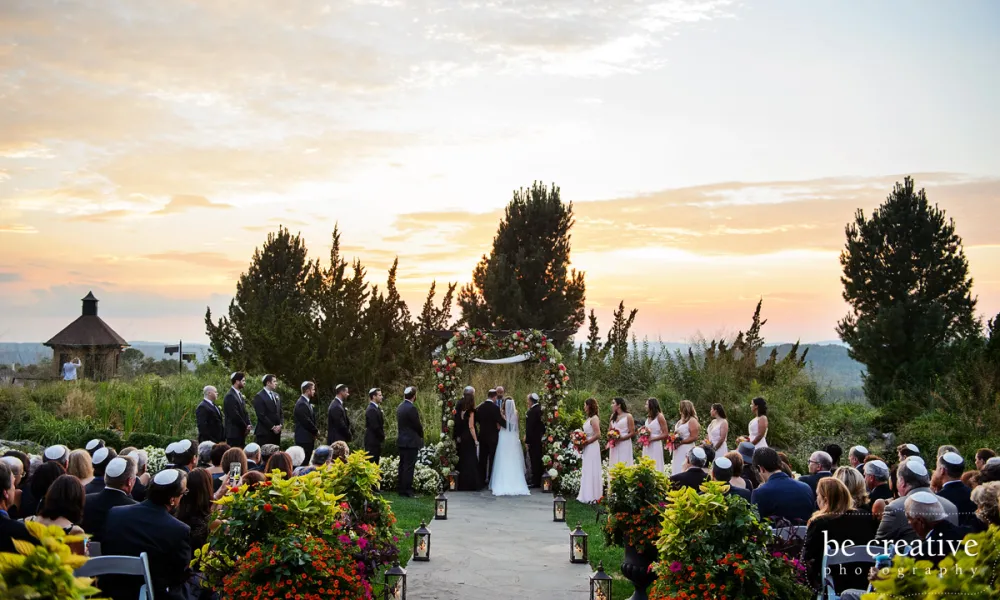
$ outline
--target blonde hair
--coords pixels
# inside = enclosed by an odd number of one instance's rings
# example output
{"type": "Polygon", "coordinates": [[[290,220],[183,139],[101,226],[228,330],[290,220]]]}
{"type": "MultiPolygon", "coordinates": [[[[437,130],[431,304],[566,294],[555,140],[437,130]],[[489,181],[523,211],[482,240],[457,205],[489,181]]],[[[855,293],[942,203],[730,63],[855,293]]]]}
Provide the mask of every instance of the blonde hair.
{"type": "Polygon", "coordinates": [[[683,421],[687,421],[693,418],[697,418],[696,410],[694,405],[691,401],[687,400],[682,400],[679,405],[679,411],[683,421]]]}
{"type": "Polygon", "coordinates": [[[68,463],[67,474],[72,475],[80,480],[94,477],[94,471],[91,456],[86,450],[78,449],[71,452],[69,456],[68,463]]]}
{"type": "Polygon", "coordinates": [[[841,466],[834,473],[834,477],[841,481],[849,490],[855,508],[859,508],[868,504],[869,499],[865,483],[864,477],[856,468],[848,466],[841,466]]]}
{"type": "Polygon", "coordinates": [[[817,484],[816,493],[818,505],[820,496],[824,499],[826,506],[816,511],[809,520],[810,523],[816,519],[825,516],[835,516],[843,514],[852,508],[852,497],[848,488],[842,481],[834,477],[827,477],[822,479],[817,484]]]}

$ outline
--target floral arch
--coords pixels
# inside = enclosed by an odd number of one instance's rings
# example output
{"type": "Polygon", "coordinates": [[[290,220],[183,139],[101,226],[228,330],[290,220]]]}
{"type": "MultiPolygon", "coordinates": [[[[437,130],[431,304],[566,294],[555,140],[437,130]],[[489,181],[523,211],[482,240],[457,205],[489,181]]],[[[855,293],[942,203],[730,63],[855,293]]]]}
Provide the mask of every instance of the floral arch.
{"type": "Polygon", "coordinates": [[[539,393],[543,421],[546,427],[546,434],[543,439],[543,464],[554,480],[563,474],[564,467],[558,459],[558,450],[566,447],[565,441],[568,435],[560,419],[559,412],[569,378],[567,368],[561,361],[561,355],[550,338],[538,330],[520,330],[499,336],[481,329],[455,331],[446,344],[444,357],[433,361],[441,409],[441,434],[437,452],[442,477],[447,477],[457,465],[457,449],[453,434],[455,423],[457,403],[464,385],[461,380],[463,364],[490,350],[529,355],[526,360],[534,360],[540,368],[542,388],[539,393]]]}

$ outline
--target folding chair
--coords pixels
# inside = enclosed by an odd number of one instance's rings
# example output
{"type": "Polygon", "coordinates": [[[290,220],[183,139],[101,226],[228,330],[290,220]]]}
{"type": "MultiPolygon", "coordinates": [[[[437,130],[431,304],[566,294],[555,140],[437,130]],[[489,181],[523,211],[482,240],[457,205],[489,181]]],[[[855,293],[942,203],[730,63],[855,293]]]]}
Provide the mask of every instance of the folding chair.
{"type": "Polygon", "coordinates": [[[139,557],[123,556],[102,556],[90,558],[86,563],[77,569],[74,574],[78,577],[97,577],[105,575],[130,575],[143,577],[144,583],[140,588],[138,600],[154,600],[147,554],[143,552],[139,557]]]}
{"type": "Polygon", "coordinates": [[[820,573],[823,578],[823,589],[817,593],[817,600],[838,600],[839,596],[836,592],[832,578],[826,576],[827,568],[847,564],[875,564],[875,558],[869,554],[865,545],[844,546],[833,556],[827,556],[825,551],[822,560],[820,573]]]}

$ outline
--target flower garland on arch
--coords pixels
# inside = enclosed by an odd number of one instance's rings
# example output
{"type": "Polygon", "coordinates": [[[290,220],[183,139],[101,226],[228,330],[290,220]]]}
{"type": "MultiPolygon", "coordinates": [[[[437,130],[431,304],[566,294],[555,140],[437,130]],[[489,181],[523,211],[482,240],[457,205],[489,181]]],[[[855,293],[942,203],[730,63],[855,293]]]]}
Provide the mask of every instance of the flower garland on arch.
{"type": "Polygon", "coordinates": [[[453,435],[456,416],[456,407],[463,387],[461,362],[469,360],[479,353],[489,350],[505,351],[519,354],[530,353],[543,369],[543,390],[539,394],[543,420],[547,431],[543,439],[543,463],[551,478],[558,479],[565,469],[558,458],[558,449],[566,447],[567,434],[558,414],[569,382],[568,370],[561,360],[561,355],[552,341],[538,330],[521,330],[499,337],[480,329],[456,331],[446,345],[444,358],[433,360],[441,411],[441,434],[437,449],[437,455],[442,476],[447,477],[458,464],[457,448],[453,435]]]}

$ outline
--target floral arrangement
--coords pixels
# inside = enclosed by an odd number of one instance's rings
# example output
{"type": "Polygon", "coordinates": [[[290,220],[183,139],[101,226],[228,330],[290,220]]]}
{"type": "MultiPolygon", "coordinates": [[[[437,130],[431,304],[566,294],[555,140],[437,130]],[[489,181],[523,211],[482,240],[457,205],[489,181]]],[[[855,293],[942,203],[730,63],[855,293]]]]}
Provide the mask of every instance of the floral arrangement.
{"type": "Polygon", "coordinates": [[[69,544],[83,543],[83,536],[69,536],[58,526],[46,526],[30,521],[24,523],[30,534],[38,540],[38,544],[16,539],[11,540],[17,553],[0,553],[0,596],[6,600],[50,599],[55,600],[81,600],[95,595],[100,591],[93,586],[91,578],[76,578],[73,571],[87,562],[86,556],[73,554],[69,544]]]}
{"type": "Polygon", "coordinates": [[[164,449],[152,446],[148,446],[142,449],[146,452],[148,458],[147,465],[147,473],[154,475],[165,468],[166,469],[167,461],[164,449]]]}
{"type": "Polygon", "coordinates": [[[579,494],[582,475],[582,471],[579,469],[578,469],[565,472],[560,480],[559,493],[573,498],[579,494]]]}
{"type": "Polygon", "coordinates": [[[644,457],[631,467],[619,462],[611,469],[608,491],[600,501],[600,505],[609,517],[603,529],[606,544],[630,546],[642,554],[655,550],[655,541],[659,536],[662,523],[660,512],[667,497],[668,481],[664,474],[656,469],[656,464],[651,458],[644,457]]]}
{"type": "Polygon", "coordinates": [[[616,429],[610,429],[607,434],[607,438],[608,440],[606,446],[609,450],[614,448],[617,442],[621,437],[621,433],[616,429]]]}
{"type": "Polygon", "coordinates": [[[678,443],[681,439],[679,435],[675,432],[668,432],[663,442],[666,449],[672,452],[676,450],[679,444],[678,443]]]}
{"type": "MultiPolygon", "coordinates": [[[[417,462],[414,473],[414,489],[417,494],[435,495],[439,492],[443,478],[435,468],[421,464],[417,462]]],[[[396,489],[398,481],[399,457],[385,457],[380,458],[381,488],[391,490],[396,489]]]]}
{"type": "Polygon", "coordinates": [[[648,447],[651,442],[652,433],[650,428],[646,426],[640,426],[637,431],[637,437],[640,444],[644,447],[648,447]]]}
{"type": "Polygon", "coordinates": [[[429,467],[436,467],[438,461],[439,445],[426,445],[418,451],[417,458],[417,463],[429,467]]]}
{"type": "Polygon", "coordinates": [[[725,495],[726,483],[710,481],[703,484],[699,493],[689,487],[669,492],[662,516],[662,530],[656,545],[659,552],[659,560],[650,568],[659,576],[648,592],[651,600],[690,600],[706,598],[722,600],[761,600],[766,599],[807,600],[815,594],[804,584],[805,570],[799,562],[779,552],[772,552],[769,547],[775,537],[768,523],[760,519],[752,507],[739,497],[725,495]]]}
{"type": "Polygon", "coordinates": [[[548,453],[542,455],[543,466],[549,471],[550,478],[558,479],[561,473],[570,473],[579,468],[581,464],[581,454],[569,443],[561,441],[555,436],[551,435],[547,435],[548,449],[548,453]]]}
{"type": "Polygon", "coordinates": [[[582,452],[587,441],[588,437],[583,430],[577,429],[571,433],[570,439],[573,446],[578,452],[582,452]]]}

